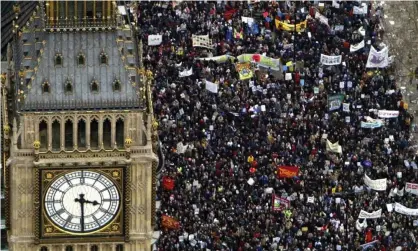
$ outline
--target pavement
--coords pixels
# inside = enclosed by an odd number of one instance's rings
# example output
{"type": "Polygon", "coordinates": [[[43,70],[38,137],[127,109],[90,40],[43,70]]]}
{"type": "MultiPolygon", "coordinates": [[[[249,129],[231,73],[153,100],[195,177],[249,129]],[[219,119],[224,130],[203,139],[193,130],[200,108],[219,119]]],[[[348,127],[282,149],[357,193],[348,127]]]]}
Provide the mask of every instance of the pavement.
{"type": "MultiPolygon", "coordinates": [[[[383,25],[385,30],[384,39],[384,43],[389,46],[389,55],[395,55],[395,70],[397,82],[402,91],[409,106],[408,110],[415,116],[413,128],[418,127],[418,76],[413,75],[418,66],[418,1],[388,1],[384,2],[377,2],[375,3],[383,5],[384,11],[383,25]]],[[[415,139],[418,140],[418,128],[414,134],[415,139]]]]}

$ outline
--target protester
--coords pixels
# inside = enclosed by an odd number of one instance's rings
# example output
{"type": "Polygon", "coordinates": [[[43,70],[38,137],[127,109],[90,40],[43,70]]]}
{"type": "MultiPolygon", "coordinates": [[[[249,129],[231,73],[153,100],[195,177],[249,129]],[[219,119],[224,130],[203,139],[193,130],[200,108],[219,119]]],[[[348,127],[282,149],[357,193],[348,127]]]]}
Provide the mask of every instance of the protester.
{"type": "Polygon", "coordinates": [[[158,199],[162,202],[158,212],[158,229],[163,232],[156,246],[158,250],[405,250],[417,250],[416,239],[418,222],[412,216],[418,216],[417,187],[405,189],[406,183],[418,183],[414,146],[410,145],[409,128],[413,120],[394,77],[394,65],[384,53],[387,48],[382,42],[383,34],[380,19],[384,11],[370,2],[277,2],[273,1],[217,2],[141,2],[138,11],[138,23],[143,43],[144,68],[152,70],[156,79],[153,88],[154,113],[159,123],[158,128],[166,162],[159,179],[158,199]],[[161,41],[149,42],[149,35],[161,35],[161,41]],[[253,54],[248,67],[242,54],[253,54]],[[198,40],[193,35],[209,35],[198,40]]]}

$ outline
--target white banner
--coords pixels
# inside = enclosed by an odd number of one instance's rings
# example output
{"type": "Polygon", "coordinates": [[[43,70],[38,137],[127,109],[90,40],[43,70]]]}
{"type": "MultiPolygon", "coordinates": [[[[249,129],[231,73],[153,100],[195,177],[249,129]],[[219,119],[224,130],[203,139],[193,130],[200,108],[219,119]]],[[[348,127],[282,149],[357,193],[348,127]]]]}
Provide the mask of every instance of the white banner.
{"type": "Polygon", "coordinates": [[[378,117],[381,118],[397,118],[399,115],[399,111],[393,110],[379,110],[378,113],[378,117]]]}
{"type": "Polygon", "coordinates": [[[221,56],[212,57],[202,58],[196,58],[197,60],[208,61],[212,61],[212,60],[219,63],[223,63],[227,61],[229,58],[234,59],[236,58],[233,56],[227,55],[223,55],[221,56]]]}
{"type": "Polygon", "coordinates": [[[366,15],[368,10],[368,8],[367,3],[362,3],[362,6],[360,7],[354,6],[353,9],[353,14],[358,15],[366,15]]]}
{"type": "Polygon", "coordinates": [[[246,17],[242,16],[241,19],[242,17],[242,22],[245,23],[247,23],[249,25],[253,23],[254,22],[254,18],[248,17],[246,17]]]}
{"type": "Polygon", "coordinates": [[[327,18],[321,14],[317,11],[315,14],[315,18],[317,19],[322,23],[328,26],[329,26],[328,22],[328,18],[327,18]]]}
{"type": "Polygon", "coordinates": [[[148,38],[148,46],[157,46],[161,44],[162,42],[162,35],[149,35],[148,38]]]}
{"type": "Polygon", "coordinates": [[[387,67],[389,63],[388,56],[388,48],[387,46],[381,50],[379,51],[377,51],[372,45],[370,51],[368,58],[366,66],[366,68],[382,68],[387,67]]]}
{"type": "Polygon", "coordinates": [[[371,213],[366,212],[368,211],[361,210],[361,211],[358,218],[361,219],[372,219],[379,218],[381,217],[382,209],[380,209],[371,213]]]}
{"type": "Polygon", "coordinates": [[[219,88],[218,84],[216,84],[207,80],[206,79],[205,86],[206,90],[207,90],[213,93],[218,93],[218,86],[219,88]]]}
{"type": "Polygon", "coordinates": [[[343,111],[346,112],[350,112],[350,104],[348,103],[343,103],[343,111]]]}
{"type": "Polygon", "coordinates": [[[342,154],[342,147],[343,146],[339,145],[339,142],[331,143],[327,138],[326,145],[326,150],[332,152],[336,152],[342,154]]]}
{"type": "Polygon", "coordinates": [[[313,196],[311,197],[307,197],[307,203],[314,203],[315,198],[313,196]]]}
{"type": "Polygon", "coordinates": [[[414,209],[408,208],[398,203],[395,203],[395,207],[394,208],[395,212],[397,212],[401,214],[413,216],[418,216],[418,209],[414,209]]]}
{"type": "Polygon", "coordinates": [[[367,186],[374,190],[379,191],[385,191],[387,187],[387,178],[374,180],[370,179],[365,173],[364,181],[367,186]]]}
{"type": "Polygon", "coordinates": [[[193,48],[194,47],[203,47],[212,49],[212,42],[208,35],[192,35],[193,48]]]}
{"type": "Polygon", "coordinates": [[[360,27],[357,31],[364,37],[365,36],[365,32],[366,32],[364,28],[365,27],[360,27]]]}
{"type": "Polygon", "coordinates": [[[354,52],[360,49],[364,48],[365,44],[365,42],[363,39],[360,43],[353,45],[352,43],[350,46],[350,52],[354,52]]]}
{"type": "Polygon", "coordinates": [[[342,58],[342,56],[341,55],[337,56],[329,56],[322,54],[321,55],[320,62],[324,65],[337,65],[341,64],[342,58]]]}
{"type": "Polygon", "coordinates": [[[192,75],[193,73],[192,66],[189,70],[185,69],[184,71],[180,72],[179,71],[179,75],[180,79],[182,77],[187,77],[192,75]]]}
{"type": "Polygon", "coordinates": [[[356,229],[359,231],[361,231],[368,227],[367,221],[366,219],[362,221],[364,222],[362,223],[360,223],[359,218],[356,222],[356,229]]]}
{"type": "Polygon", "coordinates": [[[405,190],[406,192],[416,195],[418,195],[418,184],[414,183],[406,183],[405,190]]]}

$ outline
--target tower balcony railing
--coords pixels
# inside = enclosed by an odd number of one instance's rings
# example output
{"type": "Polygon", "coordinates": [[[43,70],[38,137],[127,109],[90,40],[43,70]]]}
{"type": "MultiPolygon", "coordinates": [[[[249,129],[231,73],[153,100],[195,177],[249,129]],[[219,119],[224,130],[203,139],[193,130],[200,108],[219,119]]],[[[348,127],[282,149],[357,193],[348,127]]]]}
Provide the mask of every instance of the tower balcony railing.
{"type": "Polygon", "coordinates": [[[67,19],[49,20],[45,23],[45,27],[48,29],[57,29],[86,28],[97,28],[101,27],[108,28],[116,28],[117,24],[116,20],[111,18],[112,19],[92,18],[82,18],[80,19],[67,19]]]}

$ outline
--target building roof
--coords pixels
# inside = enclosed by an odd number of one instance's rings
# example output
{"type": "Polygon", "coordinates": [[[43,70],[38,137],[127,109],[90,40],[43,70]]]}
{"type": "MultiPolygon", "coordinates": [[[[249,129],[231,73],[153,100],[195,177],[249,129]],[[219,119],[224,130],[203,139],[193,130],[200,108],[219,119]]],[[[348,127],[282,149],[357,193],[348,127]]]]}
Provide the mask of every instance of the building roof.
{"type": "Polygon", "coordinates": [[[18,98],[19,108],[23,111],[62,110],[105,109],[125,109],[141,107],[138,92],[138,75],[136,65],[136,52],[130,28],[126,26],[113,29],[63,29],[59,32],[48,32],[41,28],[44,24],[41,18],[35,17],[33,22],[25,28],[18,44],[21,48],[21,54],[17,63],[21,68],[20,89],[17,94],[25,93],[18,98]],[[85,61],[84,67],[78,64],[78,55],[84,55],[85,61]],[[57,54],[62,56],[62,66],[57,66],[55,61],[57,54]],[[107,55],[108,64],[102,64],[100,58],[102,54],[107,55]],[[66,82],[72,83],[72,92],[66,92],[66,82]],[[98,85],[98,91],[92,90],[91,85],[94,80],[98,85]],[[43,86],[46,82],[49,86],[49,93],[43,91],[43,86]],[[119,82],[120,90],[114,90],[115,81],[119,82]]]}

